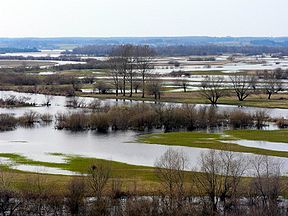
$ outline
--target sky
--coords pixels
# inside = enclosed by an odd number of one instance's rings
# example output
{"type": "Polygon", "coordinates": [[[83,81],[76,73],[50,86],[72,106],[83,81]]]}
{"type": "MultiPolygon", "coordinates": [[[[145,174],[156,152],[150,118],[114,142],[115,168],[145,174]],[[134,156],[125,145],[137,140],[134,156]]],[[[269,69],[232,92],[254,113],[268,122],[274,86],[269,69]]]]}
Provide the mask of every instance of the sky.
{"type": "Polygon", "coordinates": [[[104,37],[127,36],[288,36],[288,15],[287,11],[288,5],[288,0],[1,0],[0,9],[0,37],[104,37]]]}

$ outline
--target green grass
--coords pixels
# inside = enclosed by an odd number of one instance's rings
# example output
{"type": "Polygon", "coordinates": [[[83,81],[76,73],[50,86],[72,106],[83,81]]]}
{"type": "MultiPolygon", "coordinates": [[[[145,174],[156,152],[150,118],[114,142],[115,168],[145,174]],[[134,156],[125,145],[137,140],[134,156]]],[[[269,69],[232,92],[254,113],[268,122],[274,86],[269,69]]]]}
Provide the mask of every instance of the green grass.
{"type": "Polygon", "coordinates": [[[235,152],[239,152],[257,154],[274,156],[283,157],[288,157],[288,152],[276,151],[262,149],[258,148],[241,146],[237,144],[233,144],[233,140],[237,138],[230,136],[223,136],[223,134],[213,134],[202,132],[177,132],[173,133],[167,133],[155,134],[143,135],[138,137],[138,141],[148,144],[172,145],[175,146],[183,146],[199,148],[211,149],[222,150],[229,150],[235,152]],[[220,142],[221,140],[229,141],[227,143],[220,142]]]}
{"type": "Polygon", "coordinates": [[[265,141],[274,142],[279,142],[288,143],[288,131],[287,129],[285,130],[275,130],[271,131],[255,130],[233,130],[225,131],[225,134],[227,134],[236,138],[242,139],[253,140],[265,141]]]}
{"type": "Polygon", "coordinates": [[[65,157],[65,163],[57,163],[49,162],[35,161],[27,158],[21,155],[16,154],[4,153],[0,153],[0,157],[4,157],[10,159],[13,163],[20,164],[29,165],[42,166],[62,169],[83,174],[87,174],[89,167],[94,163],[100,163],[105,165],[109,165],[111,168],[113,178],[114,177],[119,177],[129,179],[135,179],[155,181],[154,169],[150,167],[142,166],[131,165],[124,163],[112,161],[93,158],[86,158],[86,157],[66,155],[58,153],[52,153],[49,155],[60,156],[65,157]]]}

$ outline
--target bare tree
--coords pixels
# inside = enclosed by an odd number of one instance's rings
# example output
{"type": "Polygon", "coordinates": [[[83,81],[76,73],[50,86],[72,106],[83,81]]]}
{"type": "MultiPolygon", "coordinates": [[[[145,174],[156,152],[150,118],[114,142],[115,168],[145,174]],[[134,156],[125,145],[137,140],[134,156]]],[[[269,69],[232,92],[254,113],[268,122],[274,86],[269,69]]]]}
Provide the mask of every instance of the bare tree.
{"type": "Polygon", "coordinates": [[[100,95],[101,94],[107,94],[111,89],[111,88],[110,84],[105,82],[101,80],[97,81],[96,82],[94,85],[94,90],[97,89],[100,95]]]}
{"type": "Polygon", "coordinates": [[[137,67],[140,72],[142,80],[142,98],[146,97],[145,96],[145,82],[147,74],[152,68],[153,70],[153,58],[155,55],[155,51],[150,47],[146,45],[142,46],[137,46],[136,52],[137,58],[137,67]]]}
{"type": "Polygon", "coordinates": [[[279,93],[278,92],[283,90],[283,85],[282,81],[277,79],[275,70],[274,72],[269,73],[268,72],[264,78],[265,81],[264,86],[265,91],[268,96],[269,101],[270,100],[272,95],[275,94],[279,93]]]}
{"type": "Polygon", "coordinates": [[[104,189],[111,175],[111,169],[110,165],[106,165],[102,163],[95,163],[89,167],[89,175],[88,182],[97,200],[100,200],[102,197],[104,189]]]}
{"type": "Polygon", "coordinates": [[[161,81],[155,78],[152,78],[155,76],[151,76],[148,82],[147,83],[146,89],[149,95],[154,95],[155,100],[159,99],[160,100],[161,91],[162,85],[161,81]]]}
{"type": "Polygon", "coordinates": [[[123,66],[123,59],[119,57],[112,57],[108,60],[110,71],[110,73],[113,78],[113,83],[115,87],[116,93],[116,97],[118,97],[121,86],[119,86],[123,83],[120,84],[121,80],[121,75],[123,71],[122,64],[123,66]]]}
{"type": "Polygon", "coordinates": [[[220,199],[223,203],[224,216],[225,214],[226,216],[227,211],[231,211],[233,209],[237,209],[238,205],[238,197],[237,197],[239,190],[238,192],[240,182],[242,177],[243,177],[247,170],[248,164],[245,157],[239,154],[229,151],[220,151],[219,153],[221,169],[220,173],[221,184],[220,189],[221,187],[220,194],[220,199]]]}
{"type": "Polygon", "coordinates": [[[185,174],[184,170],[188,168],[188,160],[185,154],[182,152],[170,149],[168,149],[155,163],[156,170],[155,168],[156,175],[159,179],[162,185],[164,190],[164,194],[168,194],[170,202],[169,206],[172,208],[173,206],[173,202],[174,200],[181,201],[185,191],[184,186],[185,174]]]}
{"type": "Polygon", "coordinates": [[[47,107],[52,105],[51,104],[51,103],[54,97],[51,95],[45,95],[45,103],[44,103],[47,107]]]}
{"type": "Polygon", "coordinates": [[[138,93],[138,89],[140,88],[142,83],[140,83],[142,82],[138,80],[134,80],[133,85],[133,87],[136,95],[138,93]]]}
{"type": "Polygon", "coordinates": [[[127,44],[129,45],[123,45],[119,46],[115,49],[114,49],[112,53],[112,57],[117,58],[119,63],[119,65],[118,66],[122,76],[123,88],[123,96],[126,96],[126,84],[127,78],[130,82],[131,86],[131,92],[130,96],[132,96],[133,84],[133,80],[134,70],[133,72],[134,67],[135,57],[134,58],[135,50],[135,49],[133,45],[127,44]]]}
{"type": "Polygon", "coordinates": [[[233,89],[235,92],[237,96],[239,101],[244,101],[256,88],[256,80],[255,76],[245,75],[238,75],[236,74],[229,77],[232,83],[233,89]]]}
{"type": "Polygon", "coordinates": [[[177,82],[178,85],[183,88],[184,93],[188,92],[187,91],[187,89],[189,82],[186,80],[181,80],[177,82]]]}
{"type": "Polygon", "coordinates": [[[225,95],[225,88],[223,85],[223,79],[222,77],[214,76],[206,76],[204,80],[202,81],[201,85],[202,89],[201,94],[203,96],[210,101],[213,105],[217,104],[218,100],[225,95]]]}
{"type": "Polygon", "coordinates": [[[220,163],[221,163],[220,159],[217,155],[217,152],[214,150],[210,150],[205,154],[201,154],[200,163],[200,171],[199,175],[194,175],[193,182],[196,186],[197,189],[202,190],[207,194],[211,208],[209,213],[216,213],[221,189],[220,179],[218,175],[219,175],[220,171],[220,163]]]}
{"type": "Polygon", "coordinates": [[[215,215],[218,211],[218,207],[219,201],[223,202],[224,215],[228,209],[232,207],[235,207],[237,203],[237,199],[236,198],[240,181],[246,170],[247,166],[244,159],[240,155],[233,153],[229,151],[220,151],[210,150],[207,152],[201,154],[200,163],[200,173],[194,174],[193,182],[198,189],[203,192],[208,196],[210,209],[209,214],[215,215]],[[227,203],[229,197],[230,201],[231,202],[227,203]]]}
{"type": "Polygon", "coordinates": [[[257,206],[257,208],[261,208],[267,212],[271,212],[271,215],[277,215],[277,200],[280,194],[281,190],[280,180],[281,174],[281,161],[272,158],[264,155],[259,155],[261,156],[256,156],[251,159],[250,163],[252,167],[252,174],[254,177],[251,182],[251,193],[254,194],[253,198],[254,199],[250,202],[257,206]]]}

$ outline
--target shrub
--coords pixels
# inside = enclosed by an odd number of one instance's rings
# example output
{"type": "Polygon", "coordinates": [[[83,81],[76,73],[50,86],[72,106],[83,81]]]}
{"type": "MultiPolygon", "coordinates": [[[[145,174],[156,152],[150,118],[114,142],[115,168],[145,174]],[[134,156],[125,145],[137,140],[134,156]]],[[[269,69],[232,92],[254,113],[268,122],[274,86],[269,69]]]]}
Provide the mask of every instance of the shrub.
{"type": "Polygon", "coordinates": [[[99,132],[107,132],[109,129],[110,125],[109,116],[108,117],[107,113],[95,113],[90,116],[90,128],[99,132]]]}
{"type": "Polygon", "coordinates": [[[280,128],[287,128],[288,126],[288,120],[282,117],[282,118],[276,120],[276,125],[280,128]]]}
{"type": "Polygon", "coordinates": [[[74,113],[70,114],[58,114],[56,118],[57,119],[56,126],[57,129],[68,129],[74,131],[79,131],[88,129],[89,123],[89,118],[86,114],[82,113],[74,113]]]}
{"type": "Polygon", "coordinates": [[[264,110],[259,110],[261,111],[256,111],[256,112],[253,117],[255,122],[255,126],[259,129],[266,125],[266,123],[269,119],[269,117],[268,113],[264,110]]]}
{"type": "Polygon", "coordinates": [[[24,113],[24,115],[18,118],[18,121],[20,125],[30,126],[37,122],[39,122],[39,115],[38,113],[33,111],[29,111],[29,112],[24,113]]]}
{"type": "Polygon", "coordinates": [[[0,131],[4,131],[11,130],[15,129],[17,124],[17,119],[13,116],[9,114],[0,114],[0,131]]]}
{"type": "Polygon", "coordinates": [[[229,124],[234,128],[242,128],[249,127],[253,126],[253,116],[252,116],[249,114],[242,111],[234,111],[229,114],[229,124]]]}
{"type": "Polygon", "coordinates": [[[43,122],[48,123],[53,121],[53,115],[52,115],[48,113],[43,113],[45,114],[40,115],[40,118],[43,122]]]}

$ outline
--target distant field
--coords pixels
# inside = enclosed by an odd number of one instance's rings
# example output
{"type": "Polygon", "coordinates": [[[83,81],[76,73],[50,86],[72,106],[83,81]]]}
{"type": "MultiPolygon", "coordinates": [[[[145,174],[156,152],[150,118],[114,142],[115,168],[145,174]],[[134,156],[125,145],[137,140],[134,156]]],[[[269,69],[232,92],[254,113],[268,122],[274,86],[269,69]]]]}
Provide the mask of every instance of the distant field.
{"type": "Polygon", "coordinates": [[[40,66],[38,67],[45,66],[50,66],[55,65],[55,63],[46,61],[33,61],[15,60],[0,60],[0,67],[3,68],[8,68],[21,67],[35,67],[40,66]]]}

